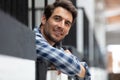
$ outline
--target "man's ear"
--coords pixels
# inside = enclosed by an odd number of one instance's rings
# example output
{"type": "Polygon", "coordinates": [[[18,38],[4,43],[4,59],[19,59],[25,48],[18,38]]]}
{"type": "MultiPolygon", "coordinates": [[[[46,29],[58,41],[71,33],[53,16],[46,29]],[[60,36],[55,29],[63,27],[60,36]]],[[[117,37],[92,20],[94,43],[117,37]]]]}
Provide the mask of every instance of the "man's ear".
{"type": "Polygon", "coordinates": [[[46,23],[46,19],[45,15],[43,15],[41,21],[42,24],[44,25],[46,23]]]}

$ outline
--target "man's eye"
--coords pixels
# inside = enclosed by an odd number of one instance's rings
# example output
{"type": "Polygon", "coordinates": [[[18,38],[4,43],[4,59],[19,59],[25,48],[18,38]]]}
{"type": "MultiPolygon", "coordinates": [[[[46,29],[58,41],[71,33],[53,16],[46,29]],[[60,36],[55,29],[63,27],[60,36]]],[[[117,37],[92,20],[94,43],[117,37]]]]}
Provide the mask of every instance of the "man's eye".
{"type": "Polygon", "coordinates": [[[65,22],[66,26],[70,26],[69,27],[73,24],[71,22],[67,21],[65,22]]]}
{"type": "Polygon", "coordinates": [[[54,18],[56,21],[60,21],[62,19],[60,17],[56,17],[54,18]]]}

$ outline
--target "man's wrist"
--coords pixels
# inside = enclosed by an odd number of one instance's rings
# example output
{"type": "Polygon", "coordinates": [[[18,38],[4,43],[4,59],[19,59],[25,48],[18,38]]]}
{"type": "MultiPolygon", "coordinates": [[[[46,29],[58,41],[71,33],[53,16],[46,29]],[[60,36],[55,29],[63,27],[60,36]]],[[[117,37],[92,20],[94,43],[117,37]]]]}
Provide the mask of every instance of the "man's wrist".
{"type": "Polygon", "coordinates": [[[86,62],[81,62],[81,65],[83,65],[85,69],[85,80],[91,80],[91,76],[88,65],[87,66],[86,62]]]}

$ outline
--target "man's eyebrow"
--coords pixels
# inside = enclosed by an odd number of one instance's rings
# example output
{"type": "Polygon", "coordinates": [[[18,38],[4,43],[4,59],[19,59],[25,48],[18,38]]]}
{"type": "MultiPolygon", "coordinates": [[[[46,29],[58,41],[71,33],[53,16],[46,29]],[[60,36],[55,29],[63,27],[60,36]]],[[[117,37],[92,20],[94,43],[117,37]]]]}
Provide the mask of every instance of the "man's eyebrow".
{"type": "Polygon", "coordinates": [[[54,15],[54,17],[61,17],[62,18],[60,15],[54,15]]]}

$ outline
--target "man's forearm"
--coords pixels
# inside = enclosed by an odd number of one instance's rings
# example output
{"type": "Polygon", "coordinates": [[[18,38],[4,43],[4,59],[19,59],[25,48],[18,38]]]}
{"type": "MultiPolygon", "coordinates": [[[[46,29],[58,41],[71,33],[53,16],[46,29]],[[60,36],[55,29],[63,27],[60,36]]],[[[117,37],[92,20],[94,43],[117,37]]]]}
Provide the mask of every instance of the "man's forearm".
{"type": "MultiPolygon", "coordinates": [[[[80,64],[81,71],[80,69],[80,71],[77,75],[82,78],[86,77],[85,76],[86,71],[83,65],[80,64]]],[[[70,53],[70,54],[72,53],[68,50],[65,50],[66,53],[70,53]]]]}

